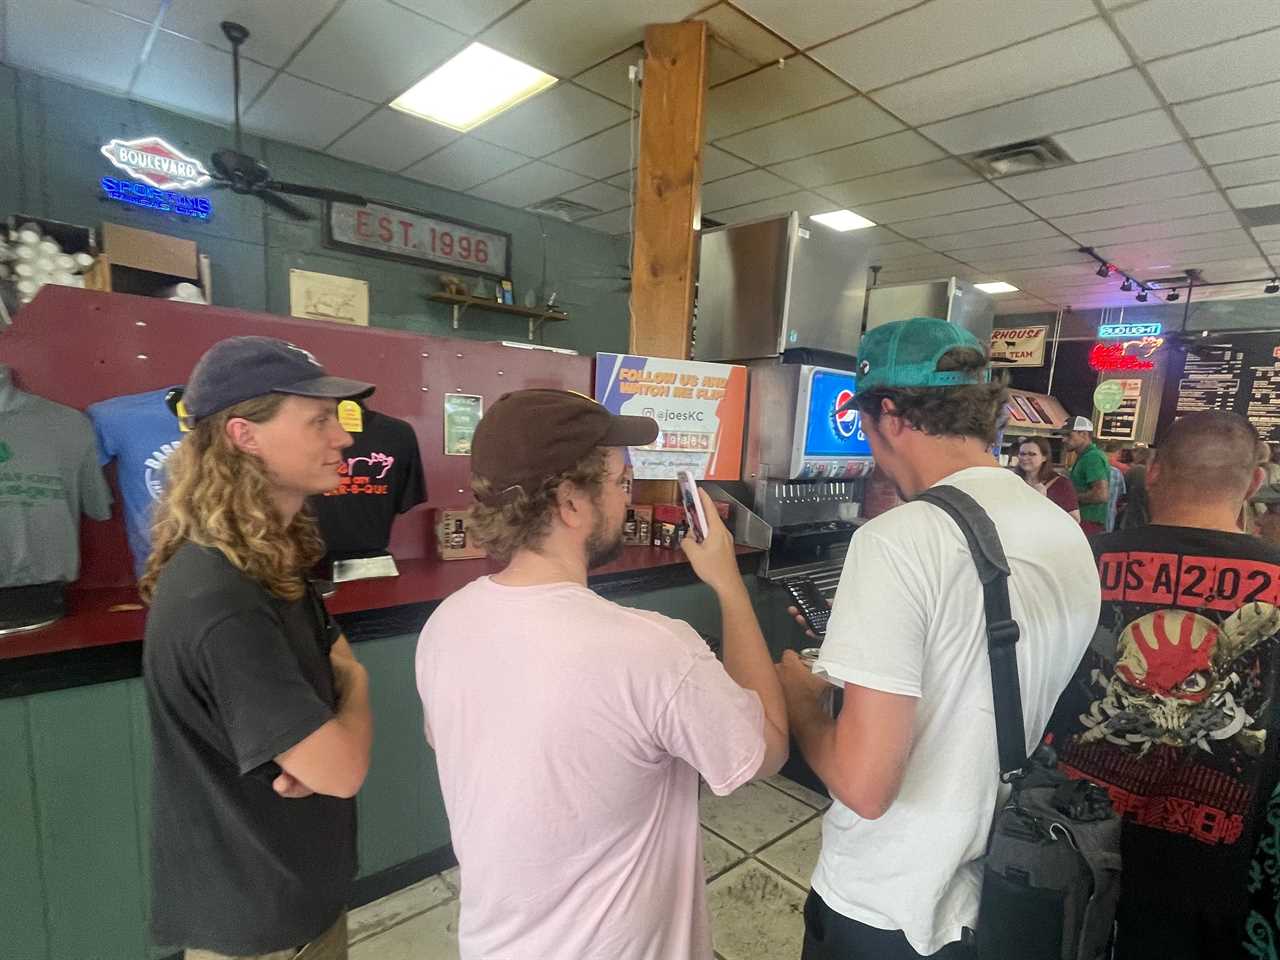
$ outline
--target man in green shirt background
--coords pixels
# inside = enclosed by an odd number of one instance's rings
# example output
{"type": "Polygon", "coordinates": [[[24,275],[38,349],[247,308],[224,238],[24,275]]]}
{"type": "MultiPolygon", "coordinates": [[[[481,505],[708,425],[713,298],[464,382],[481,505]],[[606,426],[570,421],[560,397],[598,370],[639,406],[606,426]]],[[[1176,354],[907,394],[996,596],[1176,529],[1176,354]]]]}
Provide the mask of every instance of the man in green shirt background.
{"type": "Polygon", "coordinates": [[[1105,532],[1110,489],[1110,465],[1106,456],[1094,441],[1094,426],[1088,418],[1078,415],[1066,440],[1066,447],[1078,455],[1070,473],[1079,499],[1082,529],[1089,536],[1105,532]]]}

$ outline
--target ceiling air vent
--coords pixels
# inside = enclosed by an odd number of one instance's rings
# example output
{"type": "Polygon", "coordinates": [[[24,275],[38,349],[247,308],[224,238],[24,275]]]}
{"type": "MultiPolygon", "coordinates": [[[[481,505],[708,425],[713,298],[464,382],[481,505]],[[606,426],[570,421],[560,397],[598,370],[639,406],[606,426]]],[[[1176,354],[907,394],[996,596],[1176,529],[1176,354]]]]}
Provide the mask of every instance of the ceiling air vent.
{"type": "Polygon", "coordinates": [[[602,213],[599,209],[561,197],[557,197],[537,203],[527,208],[531,212],[553,216],[566,221],[575,221],[585,217],[602,213]]]}
{"type": "Polygon", "coordinates": [[[1068,164],[1073,162],[1061,147],[1050,138],[1024,141],[986,150],[973,154],[969,158],[987,177],[996,178],[1039,171],[1068,164]]]}

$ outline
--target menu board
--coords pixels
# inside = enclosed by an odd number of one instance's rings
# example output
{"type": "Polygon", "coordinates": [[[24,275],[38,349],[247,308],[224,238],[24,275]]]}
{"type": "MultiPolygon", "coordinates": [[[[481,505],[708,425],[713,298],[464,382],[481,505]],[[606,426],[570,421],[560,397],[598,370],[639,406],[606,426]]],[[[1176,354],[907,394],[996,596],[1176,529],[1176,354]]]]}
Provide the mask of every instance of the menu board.
{"type": "Polygon", "coordinates": [[[1116,380],[1123,388],[1123,397],[1119,406],[1115,411],[1103,414],[1098,424],[1097,437],[1104,440],[1135,440],[1143,381],[1135,379],[1116,380]]]}
{"type": "Polygon", "coordinates": [[[1209,410],[1233,411],[1247,416],[1265,441],[1280,442],[1280,334],[1239,334],[1226,339],[1189,345],[1183,374],[1179,382],[1177,414],[1209,410]]]}

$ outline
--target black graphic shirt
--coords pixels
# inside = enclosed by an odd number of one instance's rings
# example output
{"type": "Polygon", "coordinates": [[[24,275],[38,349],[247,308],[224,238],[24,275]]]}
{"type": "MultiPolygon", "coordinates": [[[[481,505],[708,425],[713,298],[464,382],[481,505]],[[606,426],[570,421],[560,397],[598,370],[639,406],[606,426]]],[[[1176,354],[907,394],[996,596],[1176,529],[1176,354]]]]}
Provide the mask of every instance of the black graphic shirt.
{"type": "Polygon", "coordinates": [[[1244,913],[1250,861],[1275,777],[1277,723],[1276,694],[1277,642],[1280,637],[1280,550],[1243,534],[1154,525],[1098,537],[1092,540],[1102,585],[1102,618],[1093,644],[1054,716],[1055,743],[1067,772],[1105,784],[1123,818],[1124,895],[1162,910],[1192,909],[1230,915],[1244,913]]]}
{"type": "Polygon", "coordinates": [[[425,501],[427,493],[416,433],[408,422],[364,408],[362,431],[352,433],[354,443],[344,451],[340,485],[329,493],[311,498],[330,557],[338,559],[362,555],[375,555],[386,551],[394,517],[425,501]]]}

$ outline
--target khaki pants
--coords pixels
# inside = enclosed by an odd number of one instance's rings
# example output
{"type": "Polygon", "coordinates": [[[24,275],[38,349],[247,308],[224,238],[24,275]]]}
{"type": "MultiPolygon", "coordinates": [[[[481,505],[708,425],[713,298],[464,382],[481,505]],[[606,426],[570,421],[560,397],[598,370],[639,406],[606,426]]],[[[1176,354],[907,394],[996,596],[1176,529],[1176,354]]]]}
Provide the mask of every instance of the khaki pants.
{"type": "Polygon", "coordinates": [[[314,940],[299,948],[291,948],[264,954],[231,956],[200,949],[184,951],[185,960],[347,960],[348,951],[347,915],[344,911],[331,928],[314,940]]]}

